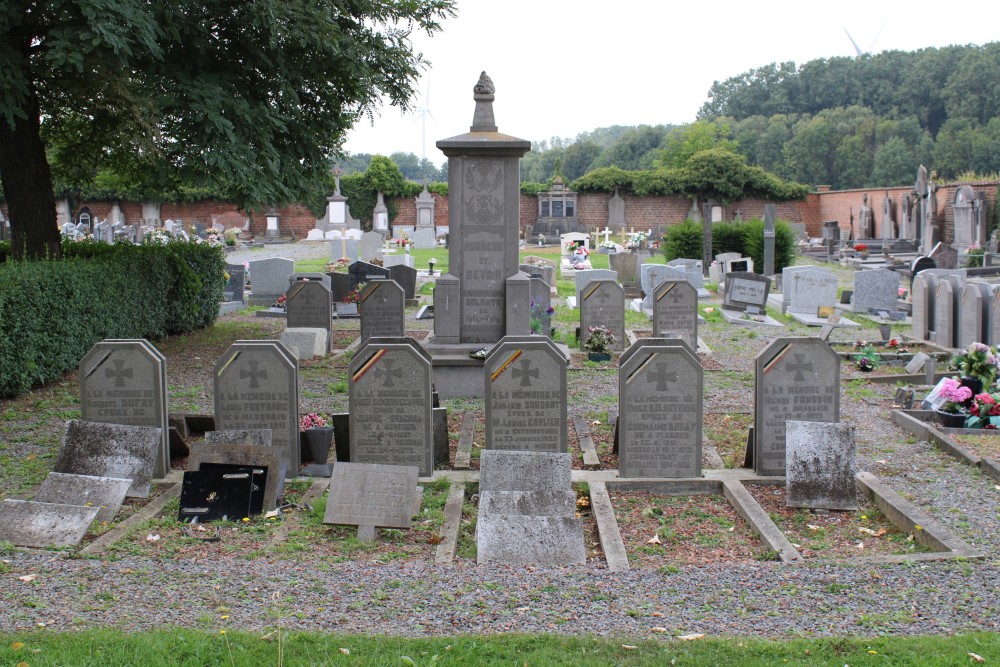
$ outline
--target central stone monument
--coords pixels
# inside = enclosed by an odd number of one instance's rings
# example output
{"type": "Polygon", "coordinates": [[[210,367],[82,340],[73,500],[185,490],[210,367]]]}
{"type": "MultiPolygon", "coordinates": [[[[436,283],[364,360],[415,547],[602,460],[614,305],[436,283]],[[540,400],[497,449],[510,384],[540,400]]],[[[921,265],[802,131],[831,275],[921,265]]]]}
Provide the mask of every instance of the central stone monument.
{"type": "Polygon", "coordinates": [[[434,359],[435,383],[442,397],[482,395],[482,359],[469,359],[469,352],[495,343],[508,333],[508,281],[519,274],[519,160],[530,148],[529,141],[499,133],[493,114],[494,85],[484,71],[474,89],[475,111],[472,125],[468,133],[441,140],[436,145],[449,158],[449,273],[440,277],[434,291],[435,331],[425,347],[434,359]]]}

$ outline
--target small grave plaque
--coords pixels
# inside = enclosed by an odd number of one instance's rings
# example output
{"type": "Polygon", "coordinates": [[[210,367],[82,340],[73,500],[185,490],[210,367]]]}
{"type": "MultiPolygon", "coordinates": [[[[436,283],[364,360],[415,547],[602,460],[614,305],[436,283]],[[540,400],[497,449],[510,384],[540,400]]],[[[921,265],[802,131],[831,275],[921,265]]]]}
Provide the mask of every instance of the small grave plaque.
{"type": "Polygon", "coordinates": [[[855,429],[853,425],[789,420],[786,424],[787,460],[786,487],[786,503],[788,507],[805,507],[815,509],[844,510],[858,510],[856,494],[855,429]]]}
{"type": "Polygon", "coordinates": [[[133,480],[128,492],[128,497],[147,497],[150,491],[151,481],[163,429],[149,427],[108,424],[77,420],[70,420],[67,425],[61,449],[53,467],[54,472],[101,477],[110,477],[133,480]]]}
{"type": "Polygon", "coordinates": [[[323,523],[327,524],[409,529],[413,515],[420,509],[414,505],[417,494],[418,469],[413,466],[404,466],[338,462],[334,466],[323,523]]]}
{"type": "Polygon", "coordinates": [[[251,496],[253,492],[253,476],[251,468],[228,468],[224,469],[189,471],[184,472],[178,517],[178,521],[196,521],[200,523],[223,520],[237,521],[250,516],[251,496]]]}
{"type": "Polygon", "coordinates": [[[653,336],[659,337],[669,334],[677,334],[689,345],[692,351],[696,351],[698,347],[698,336],[697,291],[687,281],[664,281],[654,290],[653,317],[653,336]]]}
{"type": "Polygon", "coordinates": [[[624,322],[624,289],[614,281],[604,280],[590,281],[581,292],[580,313],[580,337],[581,349],[586,349],[585,345],[589,337],[589,327],[604,326],[615,336],[615,342],[612,349],[616,351],[624,350],[626,341],[624,322]]]}
{"type": "Polygon", "coordinates": [[[100,477],[51,472],[46,478],[33,499],[34,502],[96,507],[99,511],[95,519],[99,523],[112,521],[120,508],[132,483],[131,479],[100,477]]]}
{"type": "Polygon", "coordinates": [[[368,283],[364,288],[360,296],[361,339],[364,341],[372,337],[401,337],[405,335],[404,317],[405,313],[405,297],[403,289],[392,280],[376,280],[368,283]]]}
{"type": "Polygon", "coordinates": [[[726,274],[723,307],[732,310],[745,310],[752,306],[762,310],[766,308],[767,300],[771,282],[770,278],[747,272],[733,272],[726,274]]]}
{"type": "Polygon", "coordinates": [[[196,443],[192,446],[188,461],[188,470],[200,470],[204,466],[220,465],[242,467],[254,469],[255,475],[255,484],[264,483],[261,495],[261,509],[270,510],[275,508],[278,495],[284,477],[279,453],[269,445],[263,446],[249,444],[245,442],[227,443],[209,441],[209,433],[239,433],[238,431],[206,432],[206,443],[196,443]],[[260,475],[257,470],[264,470],[266,477],[260,475]]]}

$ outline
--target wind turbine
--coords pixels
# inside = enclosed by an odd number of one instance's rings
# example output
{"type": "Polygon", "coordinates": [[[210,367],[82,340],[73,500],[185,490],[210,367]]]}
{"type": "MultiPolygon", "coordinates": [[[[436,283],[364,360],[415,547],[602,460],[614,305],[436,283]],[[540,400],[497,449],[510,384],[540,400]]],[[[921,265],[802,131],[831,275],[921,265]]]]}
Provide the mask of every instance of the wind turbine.
{"type": "Polygon", "coordinates": [[[867,54],[871,54],[874,50],[875,45],[885,25],[886,21],[884,19],[880,26],[867,51],[862,51],[862,50],[846,28],[846,27],[843,28],[856,52],[856,57],[860,57],[867,54]]]}
{"type": "Polygon", "coordinates": [[[430,85],[428,80],[425,92],[424,102],[422,106],[414,110],[417,115],[417,120],[420,120],[422,125],[422,144],[421,142],[422,153],[421,157],[422,161],[426,160],[426,120],[429,116],[437,126],[437,122],[430,110],[430,85]]]}

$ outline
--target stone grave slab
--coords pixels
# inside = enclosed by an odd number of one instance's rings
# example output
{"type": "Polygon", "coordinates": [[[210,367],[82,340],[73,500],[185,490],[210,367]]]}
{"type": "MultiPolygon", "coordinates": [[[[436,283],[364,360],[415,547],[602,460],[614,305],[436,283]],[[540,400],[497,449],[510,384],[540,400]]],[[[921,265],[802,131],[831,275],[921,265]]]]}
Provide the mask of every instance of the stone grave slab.
{"type": "Polygon", "coordinates": [[[399,265],[389,267],[390,273],[390,279],[398,284],[403,290],[405,299],[412,300],[416,298],[417,270],[409,266],[399,265]]]}
{"type": "Polygon", "coordinates": [[[935,326],[933,339],[936,344],[950,349],[956,345],[955,332],[957,322],[955,317],[956,311],[955,305],[956,297],[954,286],[951,281],[946,278],[938,281],[936,289],[934,302],[935,306],[934,319],[935,326]]]}
{"type": "Polygon", "coordinates": [[[588,283],[595,280],[617,281],[618,275],[615,271],[604,269],[590,269],[576,271],[574,278],[575,284],[576,307],[580,307],[581,301],[581,292],[588,283]]]}
{"type": "Polygon", "coordinates": [[[272,445],[278,452],[289,476],[297,476],[300,467],[298,363],[292,352],[278,341],[236,341],[217,361],[214,368],[214,416],[217,431],[271,429],[272,445]]]}
{"type": "Polygon", "coordinates": [[[159,428],[100,423],[81,420],[70,420],[67,424],[61,449],[53,467],[54,472],[101,477],[111,477],[133,480],[127,493],[128,497],[148,497],[163,430],[159,428]]]}
{"type": "Polygon", "coordinates": [[[840,510],[858,510],[856,493],[855,426],[847,424],[786,420],[786,468],[786,504],[790,507],[805,507],[813,509],[840,510]]]}
{"type": "Polygon", "coordinates": [[[161,429],[161,441],[157,447],[153,477],[162,478],[169,470],[169,425],[166,396],[166,358],[148,341],[141,339],[108,339],[95,344],[82,359],[79,366],[81,409],[81,419],[85,421],[151,427],[161,429]]]}
{"type": "Polygon", "coordinates": [[[486,449],[481,454],[481,460],[479,490],[481,494],[487,492],[553,490],[570,488],[572,471],[571,460],[569,453],[519,451],[515,450],[509,451],[486,449]]]}
{"type": "Polygon", "coordinates": [[[435,230],[432,228],[426,228],[424,229],[420,229],[413,233],[412,236],[413,244],[415,249],[434,249],[436,246],[436,239],[435,230]]]}
{"type": "Polygon", "coordinates": [[[377,232],[371,231],[363,234],[360,241],[360,256],[363,262],[370,262],[374,259],[383,260],[383,249],[384,239],[383,235],[377,232]]]}
{"type": "Polygon", "coordinates": [[[431,359],[428,353],[411,338],[369,338],[351,360],[349,367],[349,412],[350,462],[415,466],[422,476],[430,476],[434,467],[432,376],[431,359]]]}
{"type": "MultiPolygon", "coordinates": [[[[625,285],[632,285],[639,284],[641,280],[640,269],[641,265],[639,255],[630,253],[611,253],[608,257],[611,270],[615,273],[618,279],[625,285]]],[[[577,278],[578,284],[577,293],[582,286],[579,283],[579,278],[577,278]]],[[[604,278],[602,275],[597,278],[604,278]]]]}
{"type": "Polygon", "coordinates": [[[838,277],[833,273],[822,268],[809,271],[795,272],[790,277],[792,283],[783,285],[783,290],[789,292],[789,299],[787,312],[816,316],[819,308],[836,305],[837,301],[838,277]]]}
{"type": "Polygon", "coordinates": [[[479,518],[477,524],[477,563],[485,564],[561,566],[586,563],[586,556],[582,536],[582,524],[580,519],[565,517],[536,516],[505,514],[486,514],[479,518]]]}
{"type": "Polygon", "coordinates": [[[383,266],[388,269],[391,269],[397,266],[404,266],[410,268],[415,268],[415,261],[413,256],[405,252],[401,254],[397,253],[385,255],[383,259],[383,266]]]}
{"type": "MultiPolygon", "coordinates": [[[[701,476],[702,442],[703,367],[696,355],[686,346],[658,345],[656,339],[641,339],[631,346],[625,363],[619,363],[619,412],[618,431],[619,437],[620,477],[692,478],[701,476]]],[[[684,282],[679,284],[696,294],[690,285],[684,282]]]]}
{"type": "Polygon", "coordinates": [[[914,277],[911,292],[911,337],[918,341],[930,340],[935,327],[934,317],[935,313],[935,299],[938,279],[935,275],[922,272],[914,277]]]}
{"type": "Polygon", "coordinates": [[[552,315],[549,311],[551,304],[551,288],[542,278],[532,277],[530,281],[530,300],[529,304],[530,312],[530,324],[532,333],[544,336],[551,337],[551,323],[552,315]]]}
{"type": "Polygon", "coordinates": [[[698,292],[700,297],[703,297],[704,285],[704,277],[703,262],[699,259],[678,258],[673,260],[668,261],[666,265],[684,270],[686,279],[698,292]]]}
{"type": "Polygon", "coordinates": [[[226,264],[226,270],[228,277],[227,282],[224,288],[224,294],[232,294],[229,300],[235,302],[242,302],[244,298],[246,270],[242,264],[226,264]]]}
{"type": "Polygon", "coordinates": [[[304,328],[325,330],[327,339],[325,351],[330,352],[330,346],[333,311],[332,294],[330,289],[324,283],[314,280],[299,280],[292,283],[287,292],[286,309],[286,326],[291,329],[304,328]]]}
{"type": "Polygon", "coordinates": [[[655,264],[645,264],[640,267],[641,279],[641,288],[644,295],[643,306],[648,308],[652,307],[653,298],[652,295],[658,285],[665,280],[686,280],[686,271],[684,267],[679,267],[655,264]]]}
{"type": "Polygon", "coordinates": [[[479,508],[484,514],[497,513],[517,515],[537,516],[541,515],[566,517],[570,518],[575,516],[577,495],[570,489],[565,490],[517,491],[481,491],[479,495],[479,508]]]}
{"type": "MultiPolygon", "coordinates": [[[[283,465],[279,454],[273,447],[250,444],[245,444],[245,440],[239,443],[208,442],[208,433],[239,434],[241,431],[217,431],[206,433],[206,442],[193,444],[188,461],[188,470],[196,471],[207,465],[222,465],[255,469],[262,469],[267,472],[262,493],[262,509],[268,511],[275,508],[284,477],[282,470],[283,465]]],[[[256,433],[249,431],[245,431],[241,433],[256,433]]]]}
{"type": "Polygon", "coordinates": [[[94,519],[100,523],[111,522],[120,508],[132,483],[132,479],[103,477],[50,472],[33,498],[33,502],[96,507],[99,511],[94,519]]]}
{"type": "Polygon", "coordinates": [[[615,336],[615,342],[611,349],[618,351],[625,350],[626,339],[624,321],[624,289],[614,281],[604,280],[590,281],[581,292],[580,313],[580,339],[581,349],[586,349],[585,345],[589,337],[589,327],[604,326],[615,336]]]}
{"type": "Polygon", "coordinates": [[[220,430],[206,431],[204,434],[204,442],[209,444],[218,445],[234,444],[255,446],[260,447],[268,447],[272,446],[272,434],[270,429],[235,429],[231,430],[220,430]]]}
{"type": "Polygon", "coordinates": [[[970,281],[960,293],[961,304],[960,313],[960,322],[956,333],[957,337],[956,346],[965,350],[974,342],[989,344],[991,306],[993,299],[993,290],[989,284],[970,281]]]}
{"type": "Polygon", "coordinates": [[[366,283],[373,280],[380,279],[391,279],[391,273],[389,269],[362,261],[351,263],[348,269],[349,283],[349,291],[354,289],[361,283],[366,283]]]}
{"type": "Polygon", "coordinates": [[[288,287],[290,288],[296,283],[302,281],[317,281],[322,283],[328,290],[332,290],[331,279],[327,273],[319,272],[297,272],[290,275],[288,287]]]}
{"type": "Polygon", "coordinates": [[[812,337],[782,337],[776,339],[755,357],[755,390],[754,417],[755,431],[753,461],[755,471],[761,475],[785,475],[786,440],[785,422],[790,419],[815,422],[840,422],[840,358],[824,340],[812,337]]]}
{"type": "Polygon", "coordinates": [[[898,299],[900,280],[900,274],[886,269],[872,269],[856,272],[854,278],[854,285],[852,307],[853,311],[865,313],[882,310],[892,312],[896,311],[898,299]]]}
{"type": "Polygon", "coordinates": [[[361,293],[359,307],[361,323],[361,341],[373,337],[401,337],[405,335],[405,295],[401,286],[391,280],[375,280],[366,284],[361,293]]]}
{"type": "Polygon", "coordinates": [[[326,509],[323,522],[327,524],[406,529],[410,528],[412,519],[419,509],[414,507],[417,494],[418,469],[414,466],[407,466],[338,462],[334,466],[326,509]]]}
{"type": "Polygon", "coordinates": [[[269,306],[276,301],[279,296],[285,294],[289,284],[289,279],[294,272],[294,260],[279,257],[249,261],[249,271],[252,288],[248,301],[248,305],[255,306],[269,306]]]}
{"type": "Polygon", "coordinates": [[[537,336],[507,336],[493,347],[484,363],[485,387],[486,450],[525,450],[535,452],[565,452],[567,448],[567,377],[568,359],[550,339],[537,336]]]}
{"type": "Polygon", "coordinates": [[[252,468],[231,468],[227,466],[225,469],[202,469],[195,471],[190,470],[184,472],[178,514],[178,521],[205,523],[220,520],[238,521],[251,515],[250,507],[254,484],[252,468]]]}
{"type": "Polygon", "coordinates": [[[328,352],[330,335],[330,331],[322,328],[308,328],[297,327],[287,328],[280,333],[279,341],[299,360],[305,360],[325,356],[328,352]]]}
{"type": "Polygon", "coordinates": [[[698,295],[696,289],[684,280],[668,280],[660,283],[653,293],[653,336],[660,337],[669,334],[679,335],[689,346],[693,352],[698,350],[698,314],[697,309],[698,295]]]}
{"type": "Polygon", "coordinates": [[[80,542],[99,512],[99,508],[82,506],[4,499],[0,504],[0,541],[6,541],[18,546],[37,548],[74,546],[80,542]]]}

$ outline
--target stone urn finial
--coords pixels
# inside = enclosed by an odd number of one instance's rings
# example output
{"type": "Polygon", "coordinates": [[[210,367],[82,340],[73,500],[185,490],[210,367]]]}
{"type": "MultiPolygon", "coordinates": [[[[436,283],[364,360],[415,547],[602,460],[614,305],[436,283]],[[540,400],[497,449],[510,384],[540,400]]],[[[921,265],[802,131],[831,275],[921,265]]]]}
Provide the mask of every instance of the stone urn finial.
{"type": "Polygon", "coordinates": [[[495,88],[491,79],[484,70],[474,88],[474,99],[476,104],[471,132],[498,132],[495,121],[492,104],[494,100],[495,88]]]}

